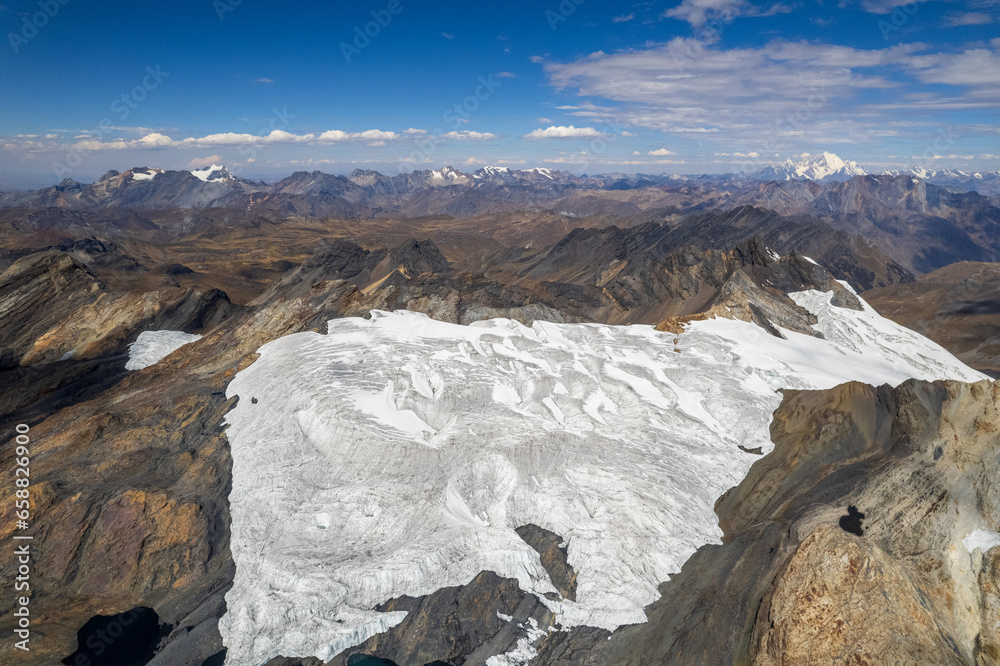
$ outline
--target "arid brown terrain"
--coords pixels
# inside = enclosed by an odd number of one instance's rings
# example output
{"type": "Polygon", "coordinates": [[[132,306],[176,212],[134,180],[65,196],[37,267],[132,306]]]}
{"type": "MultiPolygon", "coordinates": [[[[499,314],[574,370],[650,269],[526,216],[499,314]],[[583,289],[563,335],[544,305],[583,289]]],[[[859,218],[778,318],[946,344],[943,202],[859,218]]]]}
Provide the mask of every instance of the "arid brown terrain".
{"type": "Polygon", "coordinates": [[[960,262],[919,277],[916,283],[875,289],[864,293],[865,299],[885,316],[923,334],[947,348],[969,365],[1000,378],[1000,264],[992,263],[960,262]]]}
{"type": "MultiPolygon", "coordinates": [[[[996,264],[959,263],[922,275],[922,271],[958,258],[998,258],[997,217],[983,196],[964,198],[890,179],[815,187],[794,183],[739,190],[699,185],[561,191],[543,207],[525,207],[523,192],[497,211],[464,192],[417,192],[392,216],[314,216],[336,208],[332,188],[360,188],[357,183],[301,176],[268,206],[158,209],[66,204],[74,190],[50,192],[44,206],[0,209],[0,380],[9,388],[0,398],[3,421],[31,426],[36,553],[32,611],[38,632],[30,663],[55,664],[74,655],[88,621],[151,608],[166,637],[149,665],[216,666],[225,654],[217,626],[235,570],[228,543],[231,461],[223,420],[232,406],[225,388],[264,343],[287,334],[323,328],[327,319],[405,308],[461,325],[492,317],[652,325],[677,333],[691,320],[718,315],[814,335],[814,318],[786,294],[807,289],[835,292],[838,306],[858,309],[857,299],[836,280],[847,281],[881,313],[936,340],[975,368],[1000,373],[1000,272],[996,264]],[[142,371],[124,371],[129,346],[144,329],[200,333],[203,338],[142,371]],[[894,242],[909,223],[943,247],[894,242]]],[[[972,506],[984,507],[996,529],[1000,391],[995,383],[913,382],[895,388],[850,384],[823,392],[787,392],[771,427],[776,449],[715,505],[726,542],[701,548],[647,610],[649,622],[614,632],[582,628],[552,634],[537,644],[539,664],[859,663],[1000,664],[998,549],[965,566],[949,550],[972,506]]],[[[365,653],[408,665],[481,663],[510,644],[513,630],[496,613],[548,623],[547,609],[512,582],[485,571],[467,585],[387,602],[382,610],[410,610],[405,622],[330,661],[353,665],[365,653]]],[[[555,535],[530,524],[519,531],[569,598],[576,580],[555,535]]],[[[0,609],[0,630],[10,635],[15,621],[9,605],[0,609]]],[[[16,563],[9,551],[0,558],[0,573],[10,579],[16,563]]],[[[390,199],[373,176],[367,196],[384,203],[390,199]]],[[[12,486],[2,487],[0,503],[13,512],[12,486]]],[[[9,640],[0,645],[0,661],[15,663],[9,640]]],[[[272,664],[317,664],[315,660],[275,659],[272,664]]],[[[14,523],[7,519],[0,537],[10,540],[14,523]]],[[[10,463],[14,452],[3,447],[0,462],[10,463]]]]}

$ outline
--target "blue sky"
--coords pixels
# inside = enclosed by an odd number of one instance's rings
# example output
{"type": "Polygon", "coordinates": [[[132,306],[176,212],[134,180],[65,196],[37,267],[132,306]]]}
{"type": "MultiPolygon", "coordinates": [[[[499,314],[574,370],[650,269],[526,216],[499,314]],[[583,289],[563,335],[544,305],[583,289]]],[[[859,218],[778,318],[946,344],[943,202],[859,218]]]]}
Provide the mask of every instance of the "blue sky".
{"type": "Polygon", "coordinates": [[[464,4],[414,0],[335,3],[210,0],[152,3],[70,0],[0,0],[0,186],[48,184],[69,177],[86,182],[114,167],[190,168],[213,162],[226,164],[246,177],[277,178],[301,169],[343,173],[366,167],[389,173],[447,165],[469,170],[488,164],[527,168],[541,166],[584,172],[706,173],[749,170],[804,153],[829,151],[873,169],[919,167],[1000,170],[1000,0],[846,0],[820,1],[694,0],[629,3],[570,0],[464,4]]]}

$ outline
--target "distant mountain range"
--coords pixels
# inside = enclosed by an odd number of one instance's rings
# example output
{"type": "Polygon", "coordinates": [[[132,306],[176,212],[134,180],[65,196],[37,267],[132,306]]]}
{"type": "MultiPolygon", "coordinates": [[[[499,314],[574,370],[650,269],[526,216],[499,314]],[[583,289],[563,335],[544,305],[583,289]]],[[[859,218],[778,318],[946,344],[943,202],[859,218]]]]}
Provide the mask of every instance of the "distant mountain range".
{"type": "Polygon", "coordinates": [[[899,170],[882,170],[875,172],[866,170],[856,162],[844,160],[832,153],[826,152],[819,155],[802,155],[799,161],[794,162],[790,159],[778,165],[770,165],[749,174],[748,178],[763,181],[811,180],[820,182],[837,181],[846,181],[856,176],[873,175],[907,175],[919,178],[931,184],[994,195],[1000,194],[1000,171],[992,172],[965,172],[958,170],[930,170],[920,166],[899,170]]]}
{"type": "MultiPolygon", "coordinates": [[[[635,213],[649,205],[673,205],[675,201],[662,201],[661,193],[687,192],[690,201],[711,206],[743,190],[756,188],[758,183],[809,181],[826,184],[872,175],[856,163],[828,152],[762,168],[752,173],[693,176],[634,174],[575,175],[566,171],[537,168],[522,170],[487,165],[469,174],[449,166],[434,170],[421,170],[390,176],[376,171],[358,169],[346,175],[299,171],[273,184],[236,177],[226,166],[212,164],[201,169],[169,171],[146,167],[109,172],[90,185],[67,178],[57,185],[38,190],[0,193],[0,208],[25,207],[35,208],[56,207],[71,210],[114,208],[157,210],[173,208],[255,208],[312,216],[364,217],[377,216],[413,217],[429,214],[445,214],[458,217],[537,207],[578,215],[635,213]],[[642,203],[636,203],[636,197],[590,196],[627,190],[649,190],[642,203]]],[[[1000,196],[1000,172],[980,173],[915,169],[882,173],[878,175],[910,176],[954,191],[975,191],[988,196],[1000,196]]]]}

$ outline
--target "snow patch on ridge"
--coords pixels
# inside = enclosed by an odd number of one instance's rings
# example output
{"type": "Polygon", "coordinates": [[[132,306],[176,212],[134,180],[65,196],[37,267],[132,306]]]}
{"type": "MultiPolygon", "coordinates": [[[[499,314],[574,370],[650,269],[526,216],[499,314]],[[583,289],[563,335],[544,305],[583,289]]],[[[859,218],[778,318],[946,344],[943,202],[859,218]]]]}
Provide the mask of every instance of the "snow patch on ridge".
{"type": "Polygon", "coordinates": [[[233,178],[226,167],[213,164],[213,165],[190,171],[191,175],[206,183],[223,181],[233,178]]]}
{"type": "MultiPolygon", "coordinates": [[[[535,322],[530,328],[503,318],[461,327],[405,311],[329,321],[327,334],[299,333],[263,345],[259,359],[233,379],[226,394],[242,398],[227,417],[233,455],[232,546],[237,571],[220,627],[228,651],[227,664],[260,665],[276,655],[329,657],[401,622],[404,614],[369,610],[394,597],[426,595],[444,587],[464,585],[485,569],[515,580],[553,611],[560,628],[585,625],[609,629],[646,621],[643,608],[658,597],[657,585],[677,572],[699,546],[721,540],[713,503],[724,491],[739,483],[758,457],[737,448],[772,450],[768,428],[782,388],[825,389],[850,380],[895,385],[909,378],[979,380],[984,378],[926,339],[882,319],[867,307],[863,313],[831,306],[832,293],[803,292],[792,297],[816,315],[828,341],[782,329],[783,340],[748,322],[720,319],[694,322],[678,337],[649,327],[535,322]],[[514,531],[528,522],[561,535],[577,577],[577,602],[546,599],[556,590],[538,556],[514,531]]],[[[528,660],[535,638],[502,657],[528,660]]]]}
{"type": "Polygon", "coordinates": [[[161,330],[163,331],[143,331],[129,347],[129,358],[124,367],[128,370],[140,370],[156,363],[183,346],[201,339],[201,335],[190,334],[180,331],[161,330]]]}
{"type": "Polygon", "coordinates": [[[519,639],[515,648],[506,653],[486,659],[486,666],[526,666],[538,654],[533,646],[534,642],[545,636],[547,632],[540,629],[535,618],[528,618],[529,626],[519,625],[521,629],[526,629],[526,636],[519,639]]]}
{"type": "Polygon", "coordinates": [[[131,175],[133,181],[139,182],[152,180],[163,171],[161,169],[147,169],[142,171],[138,170],[132,170],[131,175]]]}

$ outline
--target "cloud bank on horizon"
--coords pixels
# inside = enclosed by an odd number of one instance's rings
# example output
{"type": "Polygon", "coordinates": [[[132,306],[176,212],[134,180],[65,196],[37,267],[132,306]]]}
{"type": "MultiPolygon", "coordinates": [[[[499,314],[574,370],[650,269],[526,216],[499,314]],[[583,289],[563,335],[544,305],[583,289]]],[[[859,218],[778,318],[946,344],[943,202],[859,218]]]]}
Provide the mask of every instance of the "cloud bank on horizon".
{"type": "Polygon", "coordinates": [[[285,175],[294,167],[324,164],[324,170],[348,172],[359,166],[390,172],[457,163],[555,165],[580,173],[627,171],[702,173],[749,170],[801,153],[830,150],[872,167],[996,170],[1000,136],[996,109],[1000,104],[1000,0],[847,0],[810,4],[753,0],[674,0],[608,8],[577,0],[508,3],[470,16],[442,6],[410,5],[407,0],[375,1],[336,10],[293,1],[278,13],[246,3],[213,9],[210,3],[171,8],[107,2],[109,12],[119,5],[127,31],[71,3],[39,20],[38,3],[26,0],[0,5],[6,32],[7,65],[0,73],[4,124],[0,138],[0,184],[48,184],[67,176],[86,181],[108,170],[144,165],[169,169],[220,160],[263,178],[285,175]],[[65,67],[67,61],[93,63],[86,68],[65,67]]]}

